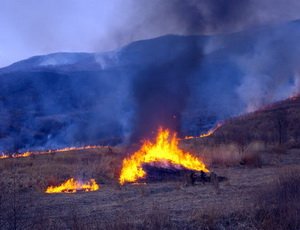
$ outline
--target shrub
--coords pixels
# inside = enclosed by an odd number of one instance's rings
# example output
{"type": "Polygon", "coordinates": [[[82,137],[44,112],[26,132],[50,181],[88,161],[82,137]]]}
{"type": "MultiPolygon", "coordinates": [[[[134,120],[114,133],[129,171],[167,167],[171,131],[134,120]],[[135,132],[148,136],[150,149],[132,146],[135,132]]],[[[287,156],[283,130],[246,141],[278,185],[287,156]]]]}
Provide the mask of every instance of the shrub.
{"type": "Polygon", "coordinates": [[[260,153],[256,152],[247,152],[245,153],[244,153],[241,159],[241,160],[240,164],[252,167],[261,167],[262,165],[262,161],[260,153]]]}

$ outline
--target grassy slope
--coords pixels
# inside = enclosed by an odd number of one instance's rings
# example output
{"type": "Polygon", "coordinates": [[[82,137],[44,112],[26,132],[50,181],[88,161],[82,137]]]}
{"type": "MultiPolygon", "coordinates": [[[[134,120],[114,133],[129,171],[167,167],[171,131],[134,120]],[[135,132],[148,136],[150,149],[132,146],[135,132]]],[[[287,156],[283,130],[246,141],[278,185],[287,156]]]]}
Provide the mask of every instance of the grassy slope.
{"type": "Polygon", "coordinates": [[[231,141],[240,142],[262,141],[268,144],[286,144],[291,146],[295,145],[299,146],[300,142],[300,96],[298,96],[270,105],[255,112],[235,118],[228,120],[221,128],[216,131],[214,136],[217,140],[227,142],[231,141]]]}
{"type": "MultiPolygon", "coordinates": [[[[244,129],[259,136],[263,134],[265,125],[270,133],[275,136],[269,129],[274,122],[271,118],[278,111],[286,111],[288,125],[294,123],[293,119],[299,119],[296,115],[299,111],[299,99],[285,101],[251,114],[228,121],[224,126],[217,131],[214,137],[206,139],[196,139],[182,142],[181,147],[201,157],[208,164],[210,169],[220,175],[228,177],[228,181],[220,183],[218,187],[211,184],[197,184],[193,186],[185,186],[186,181],[179,179],[178,181],[119,186],[117,181],[122,159],[132,150],[119,148],[112,148],[112,153],[108,148],[104,148],[33,156],[26,158],[0,160],[1,177],[0,182],[0,228],[39,229],[142,229],[164,229],[168,228],[179,229],[187,228],[192,229],[204,228],[209,229],[220,229],[224,228],[241,229],[286,229],[298,229],[300,222],[296,219],[299,212],[299,201],[300,149],[282,147],[282,151],[274,151],[273,143],[264,144],[264,139],[257,138],[247,139],[247,143],[241,150],[241,143],[231,137],[232,133],[240,132],[244,129]],[[95,178],[101,187],[99,191],[90,193],[62,194],[49,195],[43,192],[48,185],[56,185],[71,177],[88,178],[95,178]],[[228,135],[228,140],[219,143],[218,137],[221,133],[228,135]],[[285,218],[285,213],[289,213],[289,218],[285,218]]],[[[291,136],[291,132],[298,124],[288,127],[287,141],[291,136]]]]}

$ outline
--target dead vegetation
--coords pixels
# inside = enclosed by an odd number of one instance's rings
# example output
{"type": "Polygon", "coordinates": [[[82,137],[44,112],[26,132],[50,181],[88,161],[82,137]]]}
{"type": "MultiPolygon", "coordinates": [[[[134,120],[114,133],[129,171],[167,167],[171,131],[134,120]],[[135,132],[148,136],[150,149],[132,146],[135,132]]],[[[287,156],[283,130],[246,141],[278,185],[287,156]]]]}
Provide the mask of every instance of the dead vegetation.
{"type": "Polygon", "coordinates": [[[299,130],[298,125],[300,111],[293,106],[300,101],[294,100],[290,104],[280,105],[230,121],[220,128],[213,137],[192,139],[181,142],[180,147],[202,158],[212,173],[210,179],[212,183],[201,183],[196,181],[193,186],[186,186],[186,179],[125,185],[120,187],[118,180],[122,160],[131,151],[120,148],[103,148],[38,155],[32,155],[28,158],[8,159],[0,160],[1,177],[0,182],[0,229],[189,229],[300,229],[299,220],[300,169],[299,130]],[[83,179],[94,178],[100,186],[99,192],[49,195],[44,193],[47,186],[59,184],[72,177],[83,179]],[[228,180],[219,182],[216,175],[225,176],[228,180]]]}
{"type": "Polygon", "coordinates": [[[236,144],[203,146],[195,140],[188,143],[181,143],[182,147],[202,157],[209,166],[210,170],[219,175],[227,177],[228,181],[217,183],[197,183],[193,186],[185,186],[185,180],[178,181],[119,186],[117,182],[120,164],[125,155],[121,148],[115,148],[109,153],[107,148],[32,156],[28,158],[6,159],[0,161],[1,178],[0,227],[4,229],[148,229],[265,229],[283,229],[287,226],[291,229],[299,229],[299,223],[297,218],[299,214],[299,150],[284,149],[284,153],[273,151],[273,146],[267,146],[259,142],[254,142],[246,146],[242,153],[236,144]],[[61,183],[70,177],[87,178],[95,178],[101,187],[99,191],[88,193],[47,195],[43,193],[47,186],[61,183]],[[277,157],[278,161],[270,161],[277,157]],[[288,213],[289,218],[284,214],[288,213]]]}
{"type": "Polygon", "coordinates": [[[261,229],[280,229],[282,230],[287,229],[296,230],[300,228],[300,217],[299,219],[300,211],[300,167],[289,167],[281,170],[280,174],[274,184],[269,188],[262,191],[258,198],[259,198],[259,209],[256,214],[258,225],[261,229]]]}
{"type": "Polygon", "coordinates": [[[267,152],[270,147],[266,147],[263,143],[259,142],[252,142],[247,145],[241,150],[239,146],[234,143],[215,145],[204,145],[201,139],[196,139],[188,142],[183,143],[182,147],[190,151],[195,153],[203,159],[205,163],[211,167],[229,167],[243,165],[247,167],[262,167],[263,163],[262,155],[267,152]]]}

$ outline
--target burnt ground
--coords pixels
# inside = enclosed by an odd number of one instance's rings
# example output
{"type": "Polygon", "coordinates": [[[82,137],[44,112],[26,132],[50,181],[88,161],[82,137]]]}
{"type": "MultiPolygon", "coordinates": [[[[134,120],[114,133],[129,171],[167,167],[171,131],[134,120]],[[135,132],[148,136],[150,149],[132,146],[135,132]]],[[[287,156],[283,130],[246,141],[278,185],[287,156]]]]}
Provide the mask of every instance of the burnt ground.
{"type": "Polygon", "coordinates": [[[260,229],[256,211],[260,206],[260,194],[270,190],[277,181],[279,176],[288,169],[300,169],[300,149],[288,150],[284,153],[265,152],[261,154],[261,164],[257,166],[240,164],[230,166],[216,165],[209,168],[219,175],[225,176],[229,180],[219,183],[219,187],[209,183],[204,184],[200,182],[193,186],[189,185],[181,178],[177,180],[130,184],[119,186],[116,182],[116,172],[109,167],[120,164],[121,156],[121,149],[109,154],[104,149],[52,154],[21,159],[5,159],[0,161],[1,171],[1,229],[132,229],[136,228],[155,229],[251,229],[260,229]],[[84,168],[89,168],[82,174],[93,176],[101,186],[100,190],[87,193],[81,192],[74,194],[47,194],[43,192],[47,185],[57,183],[66,179],[84,168]],[[104,165],[109,168],[100,167],[104,165]],[[99,168],[94,167],[98,164],[99,168]]]}

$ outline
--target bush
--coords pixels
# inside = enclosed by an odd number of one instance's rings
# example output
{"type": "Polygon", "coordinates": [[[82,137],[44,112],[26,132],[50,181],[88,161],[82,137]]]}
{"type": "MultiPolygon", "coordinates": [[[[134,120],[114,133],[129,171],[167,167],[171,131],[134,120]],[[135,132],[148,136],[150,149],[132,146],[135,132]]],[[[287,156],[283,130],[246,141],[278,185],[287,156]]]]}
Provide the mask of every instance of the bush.
{"type": "Polygon", "coordinates": [[[262,161],[260,153],[256,152],[248,152],[244,154],[242,155],[244,156],[242,156],[240,164],[252,167],[261,167],[262,165],[262,161]]]}

